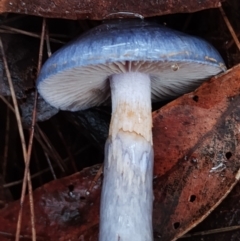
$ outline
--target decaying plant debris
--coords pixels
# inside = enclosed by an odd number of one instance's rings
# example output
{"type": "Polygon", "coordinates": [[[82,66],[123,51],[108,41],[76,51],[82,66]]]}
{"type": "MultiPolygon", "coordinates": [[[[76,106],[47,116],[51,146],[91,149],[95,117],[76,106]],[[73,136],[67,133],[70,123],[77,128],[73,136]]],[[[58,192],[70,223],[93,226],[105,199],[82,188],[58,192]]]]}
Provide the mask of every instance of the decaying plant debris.
{"type": "Polygon", "coordinates": [[[123,12],[127,12],[129,16],[133,15],[138,16],[140,15],[146,17],[157,16],[175,13],[179,13],[194,12],[206,9],[219,7],[222,1],[218,0],[204,0],[206,1],[188,0],[174,1],[170,0],[164,1],[130,1],[126,0],[118,1],[107,1],[95,0],[89,1],[85,0],[80,2],[77,0],[67,1],[59,0],[51,1],[25,0],[2,0],[0,3],[0,13],[4,13],[6,12],[27,14],[51,18],[81,19],[85,18],[99,20],[104,19],[123,12]]]}
{"type": "MultiPolygon", "coordinates": [[[[154,214],[154,222],[155,240],[172,240],[180,236],[204,218],[233,187],[239,168],[238,131],[238,89],[239,67],[237,66],[225,74],[203,85],[199,89],[168,104],[158,103],[154,105],[154,132],[155,143],[164,148],[155,147],[155,170],[154,189],[155,193],[154,214]],[[164,203],[166,212],[160,211],[159,201],[164,203]],[[169,160],[167,165],[157,165],[163,160],[169,160]],[[163,230],[159,223],[163,223],[167,229],[163,230]],[[159,134],[157,126],[164,130],[159,134]],[[176,127],[172,130],[169,125],[176,127]],[[199,209],[200,204],[203,208],[199,209]]],[[[49,119],[48,121],[36,123],[30,167],[33,189],[39,188],[34,192],[37,240],[67,240],[76,237],[81,240],[90,240],[91,235],[96,240],[98,229],[98,207],[101,178],[101,166],[92,166],[103,161],[103,145],[107,134],[110,112],[108,106],[77,113],[59,112],[39,98],[37,110],[38,121],[49,119]],[[62,235],[62,239],[53,239],[54,231],[46,231],[50,224],[58,231],[62,235]],[[74,181],[79,176],[86,177],[79,187],[74,181]],[[62,223],[51,219],[60,214],[62,223]],[[40,217],[44,208],[43,224],[40,217]],[[57,209],[47,208],[57,205],[57,209]],[[72,201],[76,202],[71,210],[72,201]],[[45,199],[48,203],[43,203],[45,199]],[[83,219],[78,218],[83,215],[83,219]]],[[[28,144],[29,135],[34,134],[31,127],[35,88],[34,82],[37,74],[39,62],[39,48],[42,26],[46,27],[43,56],[43,61],[65,43],[86,30],[100,24],[100,21],[90,20],[71,20],[49,19],[43,24],[42,18],[13,14],[1,14],[0,34],[21,113],[22,120],[25,128],[24,134],[28,144]]],[[[11,106],[12,104],[6,73],[1,55],[0,62],[0,130],[0,156],[1,160],[0,175],[0,207],[2,207],[0,223],[4,223],[0,232],[0,240],[15,240],[16,226],[19,209],[19,201],[11,202],[20,198],[24,168],[21,146],[14,114],[11,106]]],[[[148,21],[155,21],[184,32],[202,37],[212,43],[221,53],[229,69],[240,63],[240,53],[219,9],[211,9],[219,1],[205,1],[206,10],[194,13],[176,14],[149,18],[148,21]]],[[[238,207],[230,204],[237,203],[233,191],[230,197],[211,215],[195,231],[238,225],[238,207]]],[[[240,3],[236,0],[230,0],[223,3],[223,8],[235,34],[239,39],[240,27],[240,3]]],[[[25,198],[24,214],[22,219],[20,240],[31,240],[30,210],[28,205],[29,199],[25,198]]],[[[238,240],[239,232],[225,233],[224,237],[216,235],[189,238],[185,240],[238,240]]],[[[190,1],[183,12],[194,12],[201,9],[199,4],[196,9],[190,4],[200,1],[190,1]]],[[[96,12],[95,19],[100,19],[110,12],[105,8],[106,12],[96,12]]],[[[146,12],[136,12],[145,16],[156,16],[144,5],[146,12]]],[[[59,13],[53,12],[49,17],[64,16],[59,13]]],[[[177,5],[171,5],[170,10],[172,14],[177,5]]],[[[51,14],[45,10],[40,13],[51,14]]],[[[89,16],[84,14],[77,17],[89,16]]],[[[77,15],[71,15],[75,19],[77,15]]]]}

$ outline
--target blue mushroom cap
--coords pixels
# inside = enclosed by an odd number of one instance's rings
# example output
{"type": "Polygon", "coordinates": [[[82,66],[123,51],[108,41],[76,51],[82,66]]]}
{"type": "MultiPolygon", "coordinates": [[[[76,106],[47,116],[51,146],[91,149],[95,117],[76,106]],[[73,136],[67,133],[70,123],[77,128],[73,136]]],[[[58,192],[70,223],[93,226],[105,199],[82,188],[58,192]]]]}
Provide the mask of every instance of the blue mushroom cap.
{"type": "Polygon", "coordinates": [[[193,90],[204,80],[221,72],[226,70],[225,64],[217,51],[207,42],[199,38],[190,36],[180,32],[172,30],[160,25],[139,20],[124,20],[105,23],[87,32],[54,53],[46,62],[42,68],[37,81],[37,87],[40,93],[47,102],[59,109],[76,111],[102,104],[109,98],[110,93],[108,80],[111,75],[126,72],[142,72],[148,74],[152,81],[152,100],[159,100],[172,98],[193,90]]]}

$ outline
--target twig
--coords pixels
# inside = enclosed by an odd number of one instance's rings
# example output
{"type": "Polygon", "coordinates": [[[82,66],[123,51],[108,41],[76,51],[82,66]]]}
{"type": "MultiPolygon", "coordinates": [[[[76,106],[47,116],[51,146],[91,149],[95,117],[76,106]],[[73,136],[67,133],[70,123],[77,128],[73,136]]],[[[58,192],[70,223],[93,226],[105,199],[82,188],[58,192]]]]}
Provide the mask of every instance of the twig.
{"type": "MultiPolygon", "coordinates": [[[[36,173],[38,173],[43,169],[40,166],[40,162],[39,157],[37,153],[37,150],[36,145],[32,148],[34,148],[33,151],[33,155],[35,163],[36,169],[36,173]]],[[[38,186],[42,186],[44,184],[43,177],[41,175],[37,175],[36,177],[40,177],[38,179],[39,183],[38,186]]],[[[34,175],[35,175],[34,173],[31,177],[32,180],[35,176],[34,175]]],[[[36,136],[36,132],[35,134],[34,138],[36,136]]]]}
{"type": "Polygon", "coordinates": [[[226,14],[223,9],[221,5],[219,8],[219,9],[227,26],[235,42],[235,43],[237,46],[240,52],[240,43],[236,34],[231,24],[226,15],[226,14]]]}
{"type": "MultiPolygon", "coordinates": [[[[42,35],[34,33],[18,29],[4,25],[3,24],[0,28],[1,29],[5,30],[9,30],[13,32],[13,33],[17,33],[25,35],[36,38],[39,38],[40,40],[41,36],[42,35]]],[[[52,42],[63,44],[65,44],[65,42],[52,38],[50,38],[48,39],[52,42]]]]}
{"type": "MultiPolygon", "coordinates": [[[[228,49],[234,44],[234,40],[232,38],[227,44],[226,42],[225,48],[228,49]]],[[[240,37],[240,33],[238,33],[237,36],[238,39],[240,37]]]]}
{"type": "MultiPolygon", "coordinates": [[[[15,113],[16,118],[19,132],[21,142],[22,146],[23,155],[24,159],[24,162],[27,163],[27,155],[26,144],[22,126],[20,114],[19,110],[15,93],[12,81],[10,72],[9,70],[7,61],[1,37],[0,38],[0,48],[2,55],[4,66],[6,73],[8,81],[11,94],[13,102],[15,113]]],[[[30,187],[31,185],[31,181],[30,176],[28,171],[28,183],[30,187]]],[[[19,236],[18,234],[18,238],[16,234],[16,241],[19,240],[19,236]]],[[[18,231],[18,226],[17,229],[18,231]]],[[[19,231],[20,233],[20,228],[19,231]]]]}
{"type": "MultiPolygon", "coordinates": [[[[23,181],[24,180],[20,180],[12,182],[5,184],[3,184],[3,188],[7,188],[17,185],[21,184],[23,181]]],[[[42,170],[41,171],[36,173],[31,176],[32,179],[37,177],[45,173],[50,171],[50,168],[46,168],[42,170]]],[[[80,153],[90,147],[90,145],[86,145],[86,146],[77,151],[75,154],[76,155],[80,153]]],[[[66,158],[62,161],[66,162],[69,161],[69,158],[66,158]]],[[[54,167],[56,167],[55,163],[53,166],[54,167]]]]}
{"type": "Polygon", "coordinates": [[[10,104],[4,96],[0,95],[0,97],[2,100],[8,107],[10,109],[14,112],[12,113],[15,113],[14,107],[10,104]]]}
{"type": "Polygon", "coordinates": [[[46,44],[48,56],[49,58],[52,54],[50,45],[49,36],[48,26],[46,26],[46,44]]]}
{"type": "Polygon", "coordinates": [[[13,32],[10,30],[8,30],[0,29],[0,33],[9,34],[19,34],[14,32],[13,32]]]}
{"type": "Polygon", "coordinates": [[[49,149],[52,155],[53,154],[56,158],[56,159],[58,162],[59,167],[61,168],[62,172],[66,172],[66,167],[62,159],[56,150],[50,143],[49,139],[48,138],[38,125],[36,125],[38,132],[46,144],[49,149]]]}
{"type": "Polygon", "coordinates": [[[6,125],[5,138],[4,145],[5,143],[4,151],[4,155],[3,159],[2,168],[3,181],[5,182],[6,174],[6,170],[8,157],[9,145],[9,139],[10,123],[10,110],[7,106],[6,125]]]}
{"type": "MultiPolygon", "coordinates": [[[[7,62],[5,52],[3,46],[2,40],[0,36],[0,52],[1,50],[4,66],[6,73],[9,85],[12,98],[14,107],[14,110],[17,122],[19,133],[22,145],[22,149],[25,162],[27,158],[26,145],[25,138],[24,136],[23,129],[21,121],[20,113],[19,110],[15,93],[11,77],[7,62]]],[[[2,100],[4,99],[3,97],[2,100]]]]}
{"type": "Polygon", "coordinates": [[[191,233],[186,234],[180,237],[179,238],[179,239],[193,237],[198,236],[202,236],[214,234],[226,232],[238,230],[240,230],[240,226],[233,226],[229,227],[226,227],[215,229],[203,231],[199,232],[191,233]]]}
{"type": "MultiPolygon", "coordinates": [[[[23,182],[22,191],[20,201],[20,208],[18,218],[16,234],[16,238],[15,241],[18,241],[19,239],[20,232],[21,228],[22,212],[23,204],[24,203],[27,184],[27,179],[30,179],[29,180],[28,184],[31,183],[31,179],[29,173],[29,168],[32,150],[32,148],[34,133],[36,118],[37,95],[37,91],[35,91],[34,102],[32,117],[32,123],[28,147],[27,158],[25,162],[25,168],[23,182]]],[[[32,239],[34,241],[36,241],[35,217],[34,212],[34,207],[32,191],[32,186],[28,185],[29,195],[29,202],[31,214],[32,239]]],[[[43,19],[42,28],[41,39],[40,43],[39,54],[38,67],[37,72],[39,73],[41,67],[42,61],[42,56],[44,39],[46,22],[45,18],[43,19]]]]}
{"type": "Polygon", "coordinates": [[[56,180],[57,178],[52,165],[48,155],[45,151],[44,153],[46,158],[49,166],[49,168],[51,172],[54,179],[56,180]]]}
{"type": "MultiPolygon", "coordinates": [[[[67,152],[68,156],[70,160],[70,162],[74,171],[75,172],[79,171],[78,170],[76,165],[75,162],[74,158],[69,148],[69,147],[66,142],[64,137],[63,136],[61,131],[59,131],[59,128],[55,128],[57,129],[57,132],[67,152]]],[[[58,125],[53,125],[56,126],[58,125]]]]}
{"type": "MultiPolygon", "coordinates": [[[[14,238],[15,236],[15,235],[11,233],[5,232],[0,231],[0,235],[11,238],[14,238]]],[[[19,238],[22,239],[26,240],[27,239],[31,239],[31,236],[27,235],[20,235],[19,238]]],[[[46,239],[47,238],[39,237],[38,235],[37,239],[38,241],[43,240],[45,241],[46,239]]]]}
{"type": "Polygon", "coordinates": [[[103,165],[102,164],[98,171],[93,180],[90,186],[86,192],[88,196],[91,191],[93,187],[96,183],[99,178],[102,174],[103,169],[103,165]]]}
{"type": "Polygon", "coordinates": [[[59,169],[63,172],[64,172],[64,168],[60,164],[57,158],[51,150],[51,149],[48,144],[45,144],[45,142],[38,132],[35,132],[35,136],[34,136],[35,138],[38,142],[42,148],[48,155],[50,157],[54,160],[59,167],[59,169]]]}

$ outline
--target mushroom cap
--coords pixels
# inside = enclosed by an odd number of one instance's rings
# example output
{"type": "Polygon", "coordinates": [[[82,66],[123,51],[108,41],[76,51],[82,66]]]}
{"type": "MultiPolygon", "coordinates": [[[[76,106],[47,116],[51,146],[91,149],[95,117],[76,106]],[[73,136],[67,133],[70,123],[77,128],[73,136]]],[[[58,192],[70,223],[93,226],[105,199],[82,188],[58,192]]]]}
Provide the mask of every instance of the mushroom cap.
{"type": "Polygon", "coordinates": [[[225,70],[226,68],[222,59],[218,52],[207,42],[199,38],[190,36],[185,34],[154,23],[147,22],[140,20],[123,20],[105,23],[90,30],[54,53],[45,63],[42,68],[37,81],[37,87],[39,92],[42,96],[50,105],[63,110],[69,110],[74,111],[81,110],[102,104],[108,100],[110,95],[109,78],[114,74],[129,72],[140,72],[149,74],[151,80],[152,92],[152,97],[153,101],[168,99],[172,98],[193,90],[204,80],[225,70]]]}

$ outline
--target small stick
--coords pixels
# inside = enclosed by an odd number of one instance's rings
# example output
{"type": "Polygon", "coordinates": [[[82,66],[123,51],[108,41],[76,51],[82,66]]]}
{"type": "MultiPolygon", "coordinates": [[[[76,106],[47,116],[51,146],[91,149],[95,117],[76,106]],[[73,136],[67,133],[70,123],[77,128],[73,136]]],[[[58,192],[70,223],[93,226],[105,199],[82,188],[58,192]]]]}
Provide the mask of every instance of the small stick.
{"type": "MultiPolygon", "coordinates": [[[[15,236],[15,235],[11,233],[5,232],[0,231],[0,235],[11,238],[14,238],[15,236]]],[[[31,236],[27,235],[20,235],[19,238],[22,239],[26,240],[27,239],[31,239],[31,236]]],[[[37,239],[38,241],[43,240],[47,240],[45,238],[41,237],[37,237],[37,239]]]]}
{"type": "MultiPolygon", "coordinates": [[[[20,180],[12,182],[4,184],[3,183],[3,188],[7,188],[17,185],[21,184],[23,181],[24,180],[20,180]]],[[[35,178],[45,173],[50,171],[50,168],[46,168],[36,173],[31,176],[31,179],[35,178]]],[[[85,146],[76,152],[75,155],[79,154],[80,153],[90,147],[90,145],[87,145],[85,146]]],[[[69,161],[69,157],[68,157],[64,159],[64,163],[65,162],[69,161]]],[[[54,165],[53,163],[53,167],[56,167],[55,163],[54,165]]]]}
{"type": "MultiPolygon", "coordinates": [[[[14,108],[14,112],[16,117],[19,133],[21,141],[24,160],[25,162],[27,159],[27,157],[26,144],[22,126],[20,114],[19,110],[16,96],[13,85],[11,75],[9,70],[7,61],[1,37],[0,38],[0,50],[2,54],[3,61],[8,81],[11,94],[13,102],[14,108]]],[[[9,104],[7,101],[5,102],[5,97],[4,99],[1,95],[1,98],[4,102],[9,104]]]]}
{"type": "Polygon", "coordinates": [[[178,238],[180,239],[192,237],[199,236],[203,236],[208,235],[221,233],[226,232],[238,230],[240,229],[240,226],[232,226],[228,227],[220,228],[209,230],[198,232],[186,234],[178,238]]]}
{"type": "Polygon", "coordinates": [[[54,179],[56,180],[57,178],[55,173],[51,162],[47,153],[45,151],[44,153],[46,158],[51,172],[54,179]]]}
{"type": "MultiPolygon", "coordinates": [[[[35,144],[33,151],[33,155],[36,167],[36,173],[40,172],[42,169],[40,166],[39,156],[38,156],[36,148],[36,146],[35,144]]],[[[43,177],[40,175],[37,176],[38,178],[39,183],[38,186],[42,186],[44,184],[43,177]]],[[[31,174],[31,179],[35,178],[34,177],[34,173],[32,176],[31,174]]],[[[34,136],[35,138],[35,135],[34,136]]]]}
{"type": "MultiPolygon", "coordinates": [[[[19,132],[20,138],[21,141],[23,154],[24,162],[27,163],[27,152],[25,139],[22,126],[20,114],[17,102],[17,100],[13,85],[11,76],[8,65],[4,49],[1,37],[0,38],[0,48],[2,55],[4,66],[6,73],[8,81],[11,94],[13,102],[15,113],[16,118],[19,132]]],[[[29,171],[28,173],[28,183],[30,187],[31,185],[31,181],[29,171]]],[[[20,240],[19,239],[19,234],[18,237],[16,235],[16,241],[20,240]]],[[[19,233],[20,231],[20,226],[19,228],[19,233]]],[[[17,229],[18,231],[18,226],[17,229]]]]}
{"type": "MultiPolygon", "coordinates": [[[[228,49],[234,44],[234,40],[233,39],[231,40],[226,44],[225,48],[228,49]]],[[[238,39],[240,37],[240,33],[238,33],[237,36],[238,39]]]]}
{"type": "Polygon", "coordinates": [[[0,95],[0,97],[2,100],[8,107],[10,109],[14,112],[12,113],[15,113],[14,107],[10,104],[4,96],[0,95]]]}
{"type": "Polygon", "coordinates": [[[11,34],[18,34],[16,33],[15,33],[9,30],[6,30],[0,29],[0,33],[11,34]]]}
{"type": "Polygon", "coordinates": [[[36,125],[38,132],[40,135],[42,139],[43,139],[51,153],[55,156],[59,166],[61,168],[62,172],[66,172],[66,167],[62,159],[56,150],[51,144],[48,138],[44,132],[43,132],[39,126],[40,125],[36,125]]]}
{"type": "Polygon", "coordinates": [[[69,148],[69,147],[66,142],[64,137],[63,136],[61,131],[57,128],[57,132],[67,152],[68,156],[70,160],[70,162],[74,171],[75,172],[79,171],[78,170],[76,165],[75,162],[74,158],[69,148]]]}
{"type": "MultiPolygon", "coordinates": [[[[37,99],[38,95],[36,90],[35,89],[34,103],[32,117],[32,123],[30,135],[29,140],[27,156],[25,163],[25,167],[24,174],[22,190],[20,201],[20,208],[18,218],[15,241],[19,241],[19,237],[21,228],[22,217],[23,205],[25,199],[25,195],[27,186],[27,179],[28,179],[29,200],[30,209],[31,217],[32,237],[32,241],[36,241],[35,217],[34,212],[34,205],[32,192],[32,188],[31,184],[29,185],[31,182],[30,173],[29,168],[32,150],[33,141],[35,125],[36,121],[36,115],[37,99]]],[[[43,18],[42,29],[40,45],[39,52],[38,68],[37,70],[39,74],[41,66],[42,60],[42,56],[44,39],[46,22],[45,18],[43,18]]]]}
{"type": "Polygon", "coordinates": [[[4,145],[5,143],[4,152],[3,161],[2,166],[2,170],[3,180],[5,183],[6,174],[6,170],[8,158],[9,146],[9,139],[10,123],[10,108],[7,107],[6,127],[5,136],[4,145]]]}
{"type": "Polygon", "coordinates": [[[37,132],[36,131],[34,138],[35,136],[35,138],[38,142],[42,148],[44,152],[46,152],[50,158],[52,158],[56,163],[59,167],[59,168],[62,172],[66,172],[65,171],[63,167],[59,162],[57,158],[52,151],[48,144],[45,144],[45,140],[43,140],[42,136],[39,136],[41,135],[37,132]]]}
{"type": "Polygon", "coordinates": [[[103,170],[103,166],[102,164],[98,171],[93,180],[88,190],[86,191],[87,195],[89,195],[93,187],[96,183],[99,178],[102,174],[103,170]]]}
{"type": "Polygon", "coordinates": [[[221,5],[219,8],[219,9],[227,26],[229,30],[229,31],[231,34],[235,42],[235,43],[237,46],[240,52],[240,43],[236,34],[231,24],[226,15],[226,14],[223,9],[221,5]]]}
{"type": "Polygon", "coordinates": [[[49,36],[48,26],[46,26],[46,44],[48,56],[49,58],[52,54],[50,45],[49,36]]]}
{"type": "MultiPolygon", "coordinates": [[[[32,37],[39,38],[41,38],[41,35],[34,33],[18,29],[4,25],[2,25],[0,29],[7,30],[9,30],[13,32],[13,33],[17,33],[25,35],[32,37]]],[[[53,42],[63,44],[65,44],[65,42],[52,38],[50,38],[50,41],[53,42]]]]}

